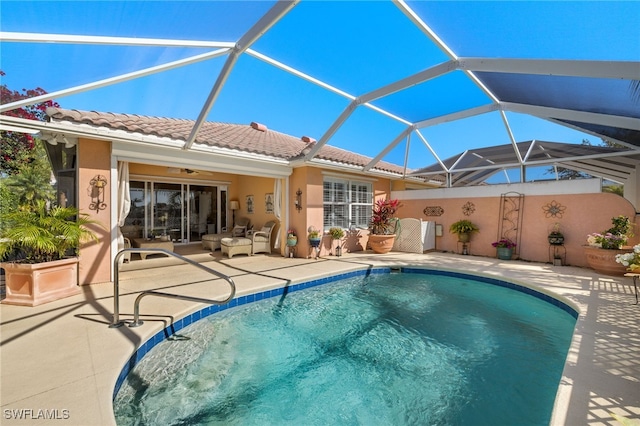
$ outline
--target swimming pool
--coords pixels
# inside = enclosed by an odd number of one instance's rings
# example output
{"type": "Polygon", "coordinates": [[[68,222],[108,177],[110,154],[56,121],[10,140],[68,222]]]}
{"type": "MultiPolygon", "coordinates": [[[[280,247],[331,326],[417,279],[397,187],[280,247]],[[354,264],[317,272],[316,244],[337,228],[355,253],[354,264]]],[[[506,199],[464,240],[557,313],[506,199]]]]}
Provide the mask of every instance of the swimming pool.
{"type": "MultiPolygon", "coordinates": [[[[403,274],[376,273],[345,279],[301,292],[278,291],[252,297],[263,300],[219,313],[179,331],[173,341],[145,345],[148,355],[130,372],[125,368],[114,404],[117,424],[499,424],[548,424],[577,313],[562,302],[531,290],[492,279],[474,280],[459,274],[407,269],[403,274]],[[491,284],[502,284],[525,291],[521,292],[491,284]]],[[[319,283],[305,283],[298,288],[313,286],[319,283]]],[[[208,315],[215,307],[199,314],[208,315]]]]}

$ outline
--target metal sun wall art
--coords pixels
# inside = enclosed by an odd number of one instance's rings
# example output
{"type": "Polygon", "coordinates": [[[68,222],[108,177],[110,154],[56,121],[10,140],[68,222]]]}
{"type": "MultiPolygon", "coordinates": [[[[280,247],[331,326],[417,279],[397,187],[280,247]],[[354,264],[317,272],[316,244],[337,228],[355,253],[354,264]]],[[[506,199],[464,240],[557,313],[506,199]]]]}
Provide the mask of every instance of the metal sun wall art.
{"type": "Polygon", "coordinates": [[[465,216],[469,216],[475,212],[475,207],[474,203],[470,202],[468,202],[464,204],[462,208],[462,211],[465,216]]]}
{"type": "Polygon", "coordinates": [[[444,210],[442,207],[438,206],[428,206],[424,208],[423,213],[427,216],[441,216],[444,214],[444,210]]]}
{"type": "Polygon", "coordinates": [[[554,200],[542,207],[542,208],[545,213],[545,217],[548,218],[552,217],[557,218],[562,218],[563,215],[566,209],[566,206],[563,206],[554,200]]]}
{"type": "Polygon", "coordinates": [[[101,175],[95,175],[90,181],[89,194],[91,201],[89,208],[90,210],[94,210],[97,212],[106,209],[107,205],[104,202],[104,190],[107,185],[107,180],[105,176],[101,175]]]}

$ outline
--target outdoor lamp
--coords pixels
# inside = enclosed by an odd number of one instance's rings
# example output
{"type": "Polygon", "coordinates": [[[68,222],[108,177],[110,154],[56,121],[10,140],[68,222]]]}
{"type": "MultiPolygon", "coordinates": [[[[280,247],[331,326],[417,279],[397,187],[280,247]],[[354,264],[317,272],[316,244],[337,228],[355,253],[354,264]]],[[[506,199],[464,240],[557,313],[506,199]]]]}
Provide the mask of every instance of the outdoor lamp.
{"type": "Polygon", "coordinates": [[[294,202],[295,204],[296,209],[300,212],[302,208],[302,204],[301,206],[302,201],[301,196],[302,196],[302,192],[299,188],[296,193],[296,197],[294,202]]]}
{"type": "Polygon", "coordinates": [[[230,209],[232,210],[233,218],[233,226],[235,226],[235,211],[238,210],[239,210],[239,202],[235,200],[231,200],[233,201],[230,201],[230,209]]]}

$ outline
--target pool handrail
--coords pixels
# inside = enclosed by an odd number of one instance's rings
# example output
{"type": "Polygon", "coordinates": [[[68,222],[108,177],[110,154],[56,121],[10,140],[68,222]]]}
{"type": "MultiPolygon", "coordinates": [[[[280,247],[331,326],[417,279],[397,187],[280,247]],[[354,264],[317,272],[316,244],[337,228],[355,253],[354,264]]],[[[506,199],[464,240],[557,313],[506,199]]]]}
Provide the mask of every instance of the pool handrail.
{"type": "Polygon", "coordinates": [[[119,328],[127,322],[120,320],[119,304],[119,272],[120,260],[125,253],[145,253],[164,254],[168,256],[174,257],[199,268],[228,282],[231,288],[231,292],[227,298],[223,300],[208,299],[160,292],[152,290],[143,291],[137,297],[134,303],[134,321],[128,326],[133,327],[140,326],[143,322],[139,320],[139,304],[141,299],[146,295],[155,295],[161,297],[165,297],[178,299],[195,302],[213,304],[223,305],[232,300],[236,292],[236,287],[232,278],[192,260],[173,252],[164,249],[154,248],[126,248],[119,251],[114,258],[114,310],[111,325],[110,323],[109,328],[119,328]]]}

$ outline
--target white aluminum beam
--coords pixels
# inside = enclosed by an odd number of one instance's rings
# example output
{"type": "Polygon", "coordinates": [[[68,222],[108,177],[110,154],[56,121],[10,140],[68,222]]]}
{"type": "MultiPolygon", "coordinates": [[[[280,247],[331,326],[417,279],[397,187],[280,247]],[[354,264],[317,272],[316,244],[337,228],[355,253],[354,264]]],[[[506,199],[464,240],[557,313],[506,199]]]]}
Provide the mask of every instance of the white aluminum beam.
{"type": "Polygon", "coordinates": [[[16,32],[0,32],[0,41],[5,42],[49,43],[72,44],[111,45],[134,46],[182,47],[197,48],[233,48],[235,43],[231,42],[188,40],[143,38],[119,37],[78,35],[60,34],[26,33],[16,32]]]}
{"type": "Polygon", "coordinates": [[[528,114],[543,118],[554,118],[601,125],[617,128],[622,128],[636,130],[640,130],[640,120],[636,118],[580,111],[524,104],[501,102],[500,105],[502,110],[528,114]]]}
{"type": "Polygon", "coordinates": [[[518,148],[517,143],[511,129],[504,111],[500,111],[500,114],[511,142],[514,152],[520,164],[523,164],[523,160],[518,148]]]}
{"type": "Polygon", "coordinates": [[[240,55],[254,43],[297,4],[300,0],[284,1],[277,1],[272,8],[264,15],[240,38],[231,52],[217,78],[196,120],[191,132],[184,145],[183,149],[186,150],[190,149],[194,142],[211,109],[218,97],[232,70],[240,55]]]}
{"type": "Polygon", "coordinates": [[[0,106],[0,112],[4,112],[36,103],[44,102],[49,100],[61,98],[90,90],[107,86],[142,77],[168,70],[188,65],[221,56],[227,53],[230,49],[220,49],[218,50],[202,54],[133,72],[66,89],[61,90],[5,104],[0,106]]]}
{"type": "Polygon", "coordinates": [[[499,110],[499,105],[492,103],[482,106],[476,107],[461,111],[448,114],[441,116],[423,120],[415,123],[415,127],[419,129],[466,118],[491,112],[499,110]]]}
{"type": "Polygon", "coordinates": [[[380,98],[403,90],[422,83],[431,79],[439,77],[455,70],[457,65],[455,61],[448,61],[435,66],[434,66],[403,79],[394,82],[386,86],[379,88],[359,97],[363,103],[369,102],[380,98]]]}
{"type": "Polygon", "coordinates": [[[362,169],[366,172],[373,168],[373,167],[396,146],[409,134],[414,130],[413,127],[410,126],[405,129],[383,150],[362,169]]]}
{"type": "Polygon", "coordinates": [[[328,141],[337,131],[351,115],[359,105],[357,98],[349,104],[343,111],[340,115],[323,135],[309,151],[304,157],[304,161],[310,161],[316,154],[328,141]]]}
{"type": "Polygon", "coordinates": [[[472,71],[508,73],[559,76],[588,77],[593,78],[622,79],[637,80],[640,76],[640,62],[622,61],[565,60],[523,59],[481,58],[459,58],[460,69],[472,71]]]}
{"type": "Polygon", "coordinates": [[[446,166],[442,161],[430,144],[422,134],[419,130],[416,130],[416,134],[419,136],[423,143],[430,152],[434,157],[438,163],[442,168],[444,172],[449,172],[449,171],[446,166]]]}
{"type": "Polygon", "coordinates": [[[458,58],[457,56],[437,35],[405,2],[404,0],[393,0],[393,2],[401,11],[418,29],[435,43],[450,59],[455,60],[458,58]]]}

